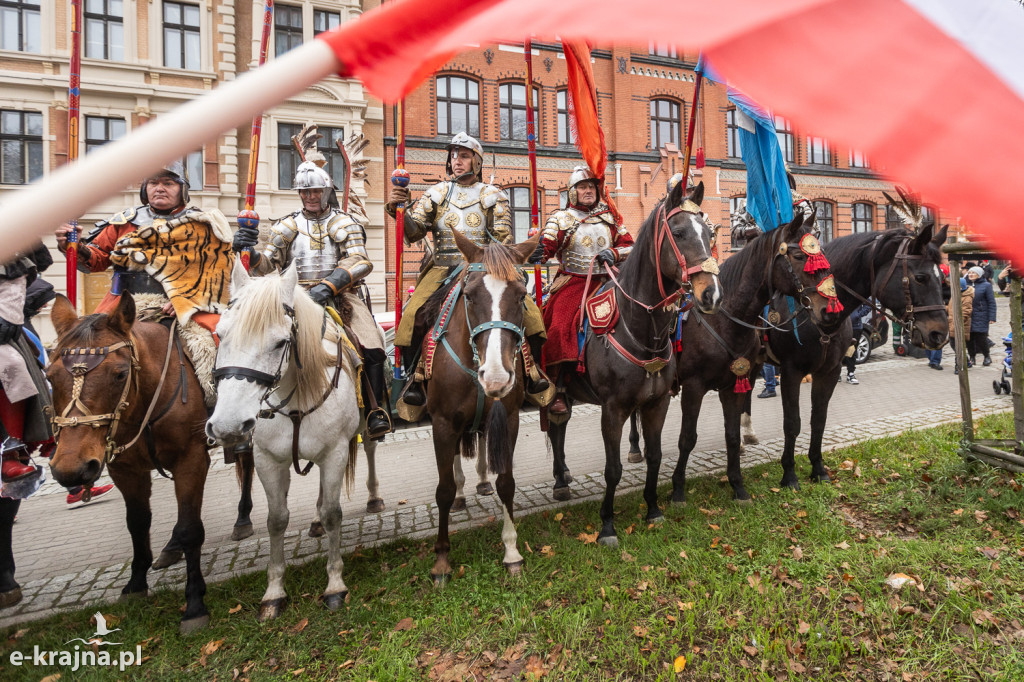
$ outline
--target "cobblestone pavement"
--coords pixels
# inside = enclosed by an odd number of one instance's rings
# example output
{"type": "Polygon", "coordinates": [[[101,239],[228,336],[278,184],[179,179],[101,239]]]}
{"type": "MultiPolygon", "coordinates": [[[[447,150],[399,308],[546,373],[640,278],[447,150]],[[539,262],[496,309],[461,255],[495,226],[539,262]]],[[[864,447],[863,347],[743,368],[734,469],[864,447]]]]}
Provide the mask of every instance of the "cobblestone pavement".
{"type": "MultiPolygon", "coordinates": [[[[14,551],[25,600],[1,614],[0,627],[117,598],[130,573],[131,546],[124,518],[124,508],[117,490],[85,506],[68,509],[64,489],[49,481],[38,494],[23,503],[14,531],[14,551]]],[[[888,344],[857,370],[861,385],[839,384],[832,400],[823,448],[827,463],[834,465],[829,450],[868,439],[960,420],[959,400],[950,351],[946,350],[945,371],[930,370],[925,359],[898,358],[888,344]]],[[[360,463],[351,499],[344,499],[343,543],[346,552],[394,539],[427,537],[436,533],[436,509],[433,501],[436,473],[428,426],[398,431],[377,449],[380,492],[388,508],[380,514],[366,514],[360,463]]],[[[536,412],[524,413],[515,456],[518,515],[599,498],[604,491],[604,459],[598,407],[584,406],[576,410],[569,428],[567,460],[574,473],[572,502],[556,503],[551,496],[551,460],[536,412]]],[[[238,543],[230,540],[238,494],[233,469],[218,461],[211,467],[205,493],[203,571],[208,582],[221,581],[240,574],[265,570],[269,547],[266,529],[266,501],[259,483],[254,486],[253,536],[238,543]]],[[[306,478],[293,477],[291,524],[286,534],[287,557],[293,565],[310,560],[325,550],[322,540],[307,537],[305,531],[313,517],[317,483],[315,472],[306,478]]],[[[713,396],[706,396],[698,430],[700,435],[687,472],[692,475],[713,475],[724,470],[726,454],[719,406],[713,396]]],[[[993,396],[991,381],[998,378],[1003,346],[999,342],[1008,329],[1006,299],[999,298],[1001,322],[993,328],[993,366],[972,370],[971,381],[975,416],[1010,409],[1009,396],[993,396]]],[[[753,422],[762,444],[746,447],[744,467],[777,460],[782,450],[781,400],[755,400],[753,422]]],[[[452,528],[469,528],[501,517],[497,496],[475,496],[476,476],[467,462],[467,510],[453,515],[452,528]]],[[[169,537],[176,513],[172,483],[158,479],[153,490],[153,545],[156,554],[169,537]]],[[[664,431],[661,480],[667,481],[674,465],[679,426],[678,407],[672,406],[664,431]]],[[[151,589],[184,589],[184,562],[149,575],[151,589]]],[[[644,464],[624,464],[622,492],[643,487],[644,464]]],[[[804,385],[801,395],[803,432],[797,442],[797,454],[807,452],[810,388],[804,385]]],[[[797,457],[802,476],[806,475],[806,458],[797,457]]],[[[628,447],[624,437],[623,462],[628,447]]]]}

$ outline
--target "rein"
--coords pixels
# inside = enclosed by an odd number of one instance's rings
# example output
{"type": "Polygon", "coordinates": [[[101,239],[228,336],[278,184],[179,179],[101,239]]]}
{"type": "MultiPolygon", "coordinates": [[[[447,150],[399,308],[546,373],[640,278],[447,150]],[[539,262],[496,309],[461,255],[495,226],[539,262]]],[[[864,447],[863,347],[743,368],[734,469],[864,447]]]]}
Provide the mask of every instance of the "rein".
{"type": "Polygon", "coordinates": [[[123,412],[129,405],[128,396],[133,385],[138,392],[138,373],[141,369],[134,335],[130,333],[127,339],[105,347],[80,347],[63,349],[60,354],[62,366],[73,377],[72,398],[59,416],[53,416],[51,420],[55,440],[62,429],[83,426],[98,428],[108,425],[105,443],[103,466],[113,464],[118,456],[133,446],[145,433],[148,454],[153,465],[164,478],[172,479],[156,460],[154,443],[150,434],[152,425],[167,413],[181,392],[183,402],[187,401],[184,362],[180,345],[178,345],[181,376],[175,392],[159,415],[152,418],[167,375],[172,350],[177,342],[175,319],[169,331],[167,348],[159,380],[136,435],[127,444],[117,445],[116,438],[123,412]],[[81,400],[81,394],[86,376],[114,352],[126,347],[130,354],[128,376],[117,402],[111,412],[102,414],[93,414],[81,400]],[[80,410],[81,416],[71,416],[72,409],[80,410]]]}

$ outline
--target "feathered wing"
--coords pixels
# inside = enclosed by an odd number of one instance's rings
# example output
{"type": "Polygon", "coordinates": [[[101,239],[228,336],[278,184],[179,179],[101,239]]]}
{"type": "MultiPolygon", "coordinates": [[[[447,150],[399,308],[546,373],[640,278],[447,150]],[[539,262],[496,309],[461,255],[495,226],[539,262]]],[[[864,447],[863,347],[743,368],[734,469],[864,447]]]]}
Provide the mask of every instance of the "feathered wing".
{"type": "Polygon", "coordinates": [[[357,193],[352,188],[358,182],[369,184],[367,174],[369,163],[369,159],[363,157],[362,152],[369,144],[369,140],[361,133],[350,135],[348,139],[344,142],[342,150],[345,156],[349,175],[348,190],[348,203],[347,212],[356,220],[365,225],[370,223],[365,206],[357,193]]]}
{"type": "Polygon", "coordinates": [[[883,194],[886,198],[889,204],[905,224],[915,231],[919,229],[924,219],[920,201],[920,197],[907,188],[898,185],[895,187],[899,197],[898,200],[883,190],[883,194]]]}
{"type": "Polygon", "coordinates": [[[297,146],[304,161],[312,162],[322,168],[326,163],[326,159],[317,147],[317,143],[323,136],[319,134],[317,124],[309,120],[302,128],[298,134],[292,136],[293,143],[297,146]]]}

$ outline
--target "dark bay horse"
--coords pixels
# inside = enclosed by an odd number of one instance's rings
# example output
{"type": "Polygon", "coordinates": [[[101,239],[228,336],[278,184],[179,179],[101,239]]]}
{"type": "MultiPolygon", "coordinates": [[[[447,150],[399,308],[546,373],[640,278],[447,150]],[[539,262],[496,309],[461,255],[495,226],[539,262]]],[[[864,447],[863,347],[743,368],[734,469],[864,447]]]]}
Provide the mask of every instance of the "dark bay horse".
{"type": "MultiPolygon", "coordinates": [[[[781,368],[785,444],[782,458],[783,476],[780,486],[799,489],[799,481],[795,471],[795,443],[801,427],[799,396],[802,377],[810,374],[813,378],[811,389],[811,435],[808,453],[813,481],[826,482],[830,479],[822,461],[821,447],[829,403],[841,372],[841,362],[851,342],[852,330],[848,318],[857,307],[872,297],[895,314],[894,319],[909,329],[912,343],[927,349],[940,348],[948,338],[948,321],[942,297],[939,248],[946,238],[946,226],[933,235],[933,224],[928,224],[917,233],[903,228],[850,235],[826,243],[823,250],[830,263],[842,307],[842,324],[834,334],[818,329],[805,313],[799,311],[794,322],[798,334],[769,330],[768,359],[781,368]]],[[[789,308],[786,300],[776,298],[771,304],[785,318],[789,308]]]]}
{"type": "MultiPolygon", "coordinates": [[[[602,526],[598,540],[603,544],[616,546],[618,542],[613,521],[614,492],[621,478],[620,444],[623,425],[632,412],[639,410],[647,442],[647,473],[644,492],[648,521],[655,522],[664,518],[657,504],[656,488],[661,460],[661,435],[676,371],[671,339],[683,295],[690,294],[701,312],[714,313],[721,303],[722,291],[717,275],[717,263],[711,255],[711,232],[698,211],[704,192],[703,182],[684,191],[685,183],[679,183],[664,201],[658,204],[641,227],[631,254],[622,265],[620,274],[611,282],[619,317],[607,334],[588,337],[583,356],[585,370],[567,385],[569,401],[602,404],[601,424],[606,458],[605,473],[606,491],[601,509],[602,526]]],[[[549,434],[554,453],[555,499],[568,499],[571,477],[565,463],[566,418],[557,423],[552,419],[549,434]]]]}
{"type": "Polygon", "coordinates": [[[439,515],[435,562],[430,573],[436,583],[443,583],[451,573],[449,529],[449,515],[456,497],[454,462],[461,452],[462,457],[484,456],[475,450],[476,429],[481,426],[486,434],[486,455],[503,508],[504,565],[512,575],[520,573],[523,559],[517,548],[517,537],[513,520],[513,499],[514,495],[513,456],[519,428],[519,412],[524,396],[524,369],[518,360],[523,339],[525,282],[517,266],[525,262],[539,243],[539,236],[511,247],[495,244],[480,248],[456,230],[453,234],[467,264],[441,310],[450,322],[433,349],[433,368],[427,383],[426,409],[431,418],[436,462],[439,476],[436,497],[439,515]]]}
{"type": "Polygon", "coordinates": [[[673,474],[672,503],[686,502],[686,465],[697,440],[697,424],[704,396],[710,390],[717,391],[724,417],[727,452],[727,474],[736,501],[750,501],[750,496],[744,486],[740,461],[741,414],[749,398],[752,372],[761,364],[758,360],[762,347],[763,309],[775,293],[795,297],[812,320],[826,327],[836,325],[840,320],[833,297],[827,296],[833,286],[828,265],[806,253],[821,251],[813,232],[813,214],[806,219],[799,212],[792,222],[754,239],[744,249],[728,258],[721,267],[720,278],[725,293],[718,315],[704,317],[699,311],[691,311],[681,330],[681,352],[677,353],[677,377],[679,382],[682,423],[679,439],[679,458],[673,474]]]}
{"type": "Polygon", "coordinates": [[[133,546],[131,575],[122,595],[145,595],[148,589],[146,576],[153,559],[150,545],[152,469],[172,478],[179,508],[171,539],[184,550],[186,561],[186,607],[180,627],[184,633],[207,624],[210,616],[203,601],[206,587],[200,568],[200,552],[206,535],[200,513],[209,462],[203,430],[206,416],[202,390],[180,342],[165,326],[151,322],[137,322],[134,299],[126,293],[111,314],[94,314],[80,319],[67,298],[58,295],[50,316],[58,335],[57,348],[52,352],[46,374],[53,390],[54,423],[58,443],[50,464],[54,478],[64,487],[83,486],[87,491],[106,467],[125,501],[126,519],[133,546]]]}

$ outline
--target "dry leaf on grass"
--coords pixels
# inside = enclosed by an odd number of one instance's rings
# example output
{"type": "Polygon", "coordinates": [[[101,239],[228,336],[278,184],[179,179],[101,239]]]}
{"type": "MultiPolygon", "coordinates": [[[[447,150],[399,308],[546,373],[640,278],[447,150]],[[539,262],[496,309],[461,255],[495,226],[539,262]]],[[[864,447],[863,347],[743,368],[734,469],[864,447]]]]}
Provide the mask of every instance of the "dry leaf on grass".
{"type": "Polygon", "coordinates": [[[912,577],[903,573],[893,573],[883,582],[894,591],[899,592],[906,584],[917,585],[917,581],[912,577]]]}
{"type": "Polygon", "coordinates": [[[47,677],[42,678],[41,682],[58,682],[56,681],[62,678],[60,672],[55,674],[46,676],[47,677]]]}
{"type": "Polygon", "coordinates": [[[757,648],[752,646],[747,645],[743,645],[743,649],[745,653],[750,656],[754,657],[758,656],[759,652],[757,648]]]}
{"type": "Polygon", "coordinates": [[[596,544],[598,532],[596,531],[590,534],[582,532],[576,537],[585,544],[596,544]]]}
{"type": "Polygon", "coordinates": [[[804,621],[800,620],[798,622],[798,634],[807,634],[810,630],[810,624],[804,621]]]}
{"type": "Polygon", "coordinates": [[[237,613],[242,610],[242,606],[239,602],[235,607],[229,608],[228,612],[229,614],[233,614],[237,613]]]}
{"type": "Polygon", "coordinates": [[[678,656],[674,661],[673,665],[673,669],[674,673],[680,673],[684,671],[687,661],[685,656],[678,656]]]}
{"type": "Polygon", "coordinates": [[[987,547],[976,547],[975,549],[980,553],[987,558],[991,560],[997,560],[1000,554],[998,549],[987,547]]]}
{"type": "Polygon", "coordinates": [[[842,541],[842,542],[834,545],[834,547],[840,549],[845,550],[850,548],[850,546],[846,541],[842,541]]]}
{"type": "Polygon", "coordinates": [[[202,654],[207,656],[217,651],[223,644],[225,640],[221,639],[219,640],[211,641],[204,645],[201,650],[202,654]]]}
{"type": "Polygon", "coordinates": [[[287,629],[288,632],[292,634],[296,634],[300,633],[307,627],[308,623],[308,618],[304,618],[290,628],[287,629]]]}
{"type": "Polygon", "coordinates": [[[410,617],[406,617],[399,621],[394,628],[395,632],[407,631],[412,629],[415,625],[414,620],[410,617]]]}

